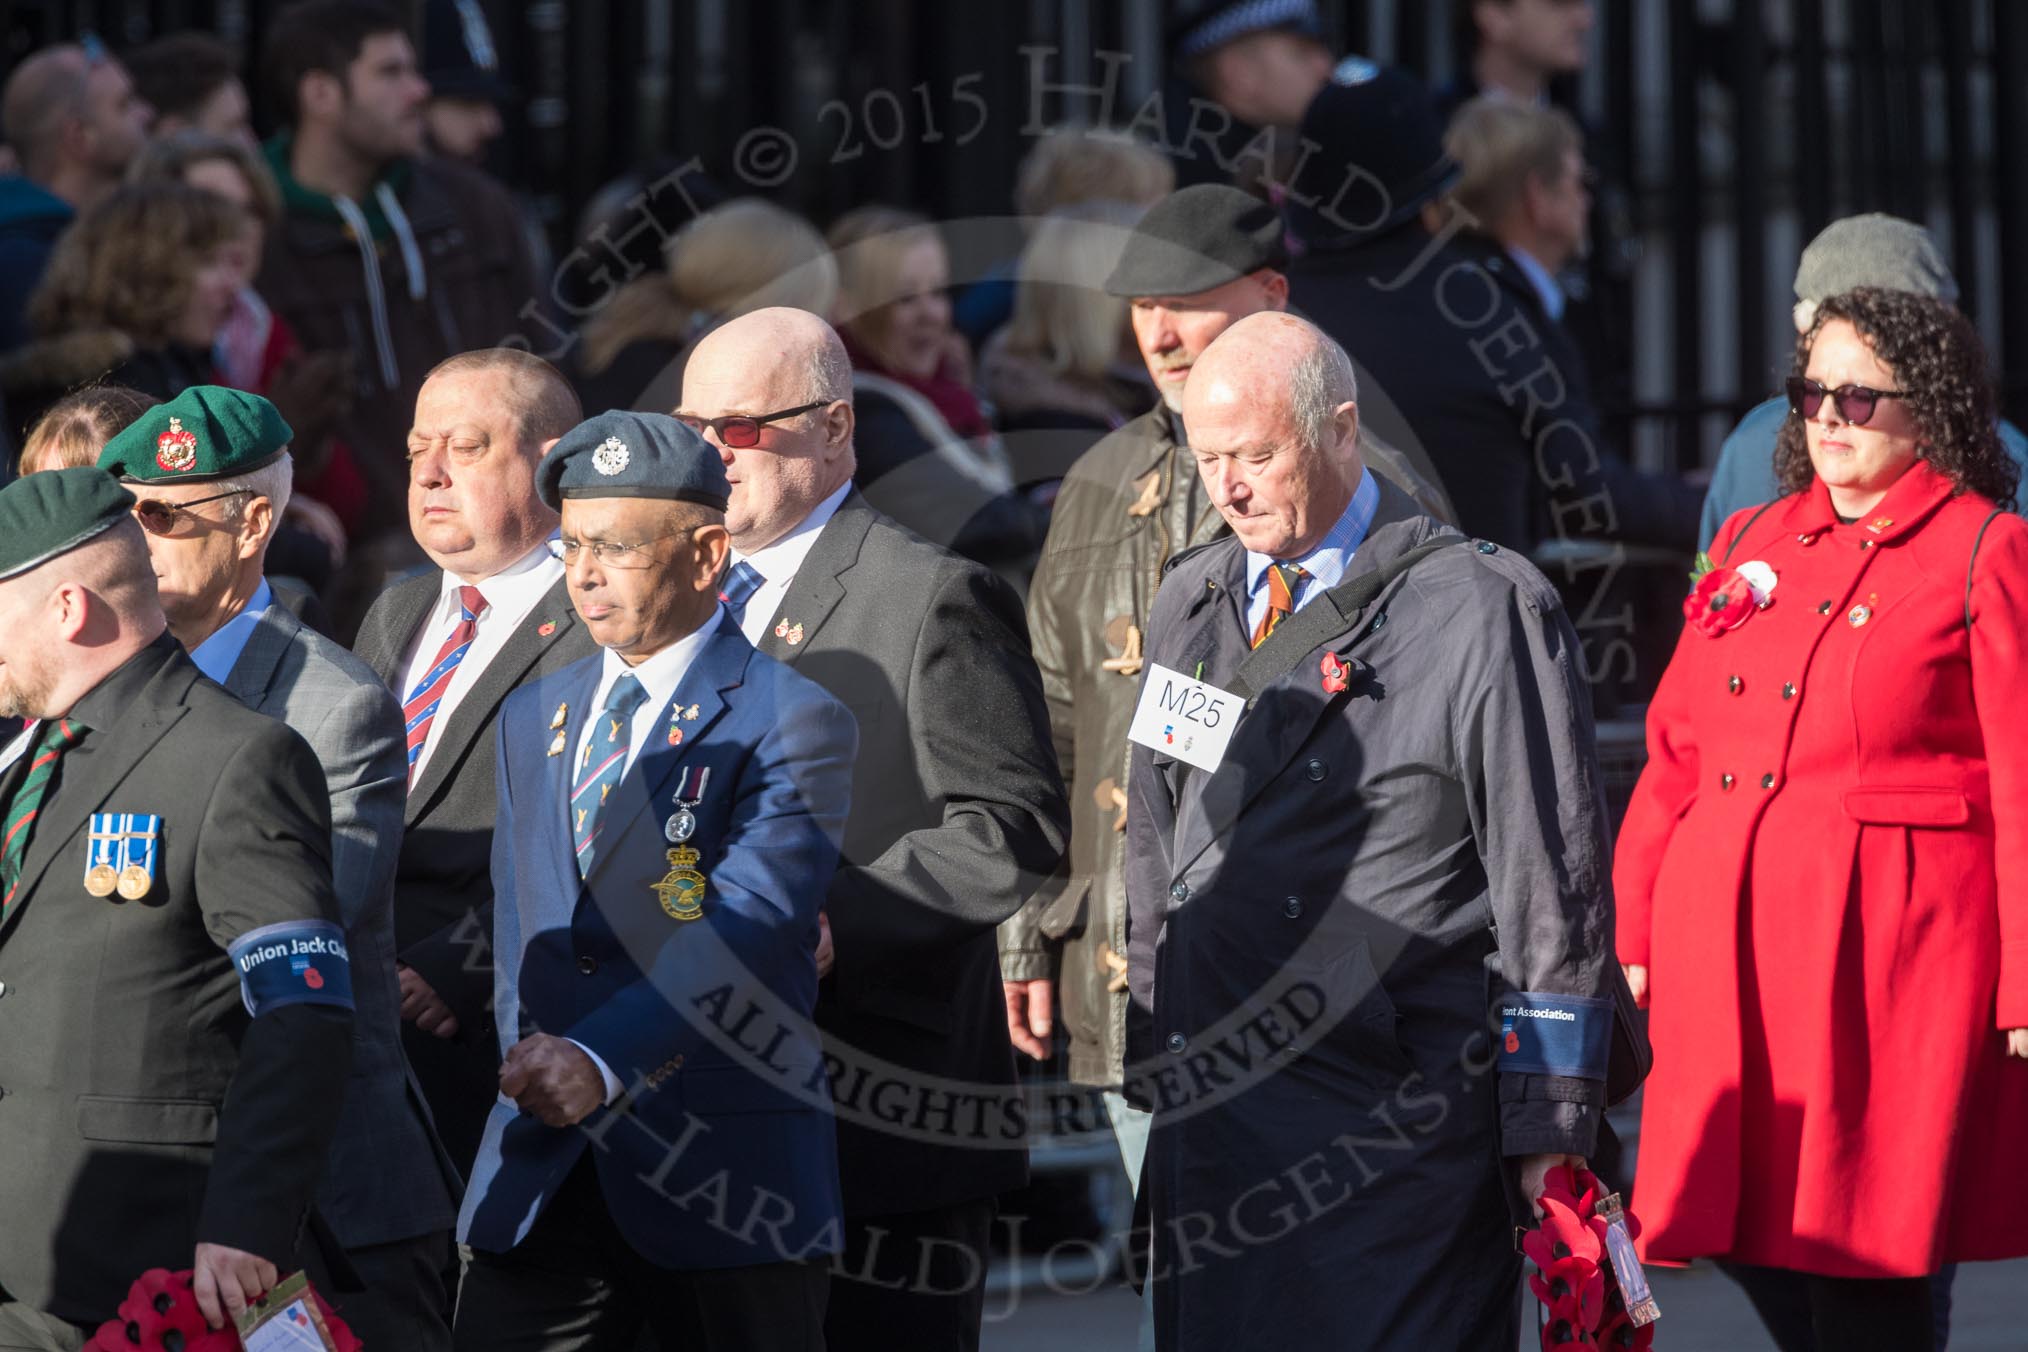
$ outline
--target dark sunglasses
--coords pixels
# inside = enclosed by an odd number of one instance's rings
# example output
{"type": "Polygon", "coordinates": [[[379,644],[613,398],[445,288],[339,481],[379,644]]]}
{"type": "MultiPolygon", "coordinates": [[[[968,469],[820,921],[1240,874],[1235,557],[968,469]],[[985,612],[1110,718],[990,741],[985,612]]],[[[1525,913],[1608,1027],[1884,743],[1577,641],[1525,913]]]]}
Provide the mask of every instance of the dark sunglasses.
{"type": "Polygon", "coordinates": [[[1849,384],[1832,390],[1812,379],[1793,375],[1786,382],[1787,397],[1791,407],[1803,418],[1810,419],[1817,415],[1827,395],[1831,397],[1838,416],[1849,425],[1862,426],[1873,417],[1880,399],[1906,397],[1905,392],[1876,390],[1869,387],[1849,384]]]}
{"type": "Polygon", "coordinates": [[[734,415],[708,419],[679,414],[677,419],[701,434],[708,429],[714,431],[722,444],[730,448],[750,448],[758,444],[762,426],[824,407],[833,401],[819,400],[804,405],[763,415],[749,416],[734,415]]]}
{"type": "Polygon", "coordinates": [[[188,510],[196,506],[246,494],[253,490],[236,489],[180,504],[172,504],[159,500],[144,498],[137,500],[132,510],[134,516],[148,533],[160,536],[171,535],[184,516],[196,516],[188,510]]]}

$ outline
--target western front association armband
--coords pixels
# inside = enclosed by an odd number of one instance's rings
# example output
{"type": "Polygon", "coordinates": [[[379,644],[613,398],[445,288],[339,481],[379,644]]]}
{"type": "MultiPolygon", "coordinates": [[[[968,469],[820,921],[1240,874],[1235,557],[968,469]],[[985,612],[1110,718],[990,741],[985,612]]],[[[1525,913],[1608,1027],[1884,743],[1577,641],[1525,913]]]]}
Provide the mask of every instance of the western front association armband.
{"type": "Polygon", "coordinates": [[[299,920],[266,925],[241,935],[227,950],[238,976],[245,1006],[254,1017],[291,1004],[312,1003],[352,1009],[354,1004],[349,960],[343,931],[336,923],[323,920],[299,920]]]}
{"type": "Polygon", "coordinates": [[[1611,999],[1532,992],[1509,993],[1501,1002],[1500,1050],[1497,1065],[1503,1071],[1606,1080],[1615,1005],[1611,999]]]}

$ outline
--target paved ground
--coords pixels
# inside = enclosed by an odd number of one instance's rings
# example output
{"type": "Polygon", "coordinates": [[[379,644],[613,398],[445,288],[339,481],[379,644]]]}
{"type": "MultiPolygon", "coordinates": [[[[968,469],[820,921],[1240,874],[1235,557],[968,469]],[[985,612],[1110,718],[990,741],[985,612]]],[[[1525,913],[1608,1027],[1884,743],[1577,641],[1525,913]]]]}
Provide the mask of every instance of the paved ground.
{"type": "MultiPolygon", "coordinates": [[[[983,1352],[1133,1352],[1139,1311],[1138,1296],[1123,1286],[1110,1285],[1086,1295],[1064,1296],[1033,1292],[995,1295],[988,1306],[983,1352]]],[[[1703,1266],[1652,1273],[1662,1315],[1656,1345],[1660,1352],[1772,1352],[1773,1347],[1735,1286],[1713,1269],[1703,1266]]],[[[2009,1263],[1968,1265],[1961,1269],[1956,1287],[1954,1325],[1949,1352],[2024,1352],[2028,1347],[2028,1259],[2009,1263]]],[[[1524,1338],[1523,1352],[1532,1345],[1524,1338]]]]}

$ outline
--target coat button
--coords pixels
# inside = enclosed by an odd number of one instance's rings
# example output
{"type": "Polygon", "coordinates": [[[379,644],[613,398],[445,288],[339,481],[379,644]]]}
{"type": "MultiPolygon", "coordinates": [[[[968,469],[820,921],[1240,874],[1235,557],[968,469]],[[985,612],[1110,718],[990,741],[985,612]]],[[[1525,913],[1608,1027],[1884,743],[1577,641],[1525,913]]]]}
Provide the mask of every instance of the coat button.
{"type": "Polygon", "coordinates": [[[1777,779],[1773,773],[1768,773],[1763,775],[1761,782],[1761,786],[1765,791],[1773,788],[1777,779]]]}
{"type": "Polygon", "coordinates": [[[1735,695],[1740,694],[1743,689],[1743,681],[1741,677],[1735,674],[1729,677],[1728,682],[1728,688],[1730,692],[1735,695]]]}
{"type": "Polygon", "coordinates": [[[1797,693],[1797,687],[1792,683],[1785,683],[1782,689],[1782,698],[1785,700],[1790,700],[1794,698],[1797,693]]]}
{"type": "Polygon", "coordinates": [[[1734,787],[1736,780],[1734,775],[1728,772],[1721,775],[1720,782],[1722,790],[1729,791],[1734,787]]]}
{"type": "Polygon", "coordinates": [[[577,967],[581,974],[588,976],[593,975],[597,969],[598,964],[594,958],[588,955],[578,957],[577,967]]]}
{"type": "Polygon", "coordinates": [[[1476,549],[1480,554],[1489,556],[1498,552],[1498,546],[1492,542],[1484,540],[1477,542],[1476,549]]]}
{"type": "Polygon", "coordinates": [[[1285,915],[1292,919],[1299,918],[1302,913],[1303,907],[1300,898],[1293,896],[1286,898],[1283,907],[1285,915]]]}
{"type": "Polygon", "coordinates": [[[1828,615],[1831,611],[1834,602],[1829,600],[1825,600],[1818,605],[1817,610],[1820,615],[1828,615]]]}
{"type": "Polygon", "coordinates": [[[1166,1040],[1167,1049],[1172,1053],[1181,1054],[1188,1047],[1187,1038],[1180,1032],[1172,1032],[1166,1040]]]}
{"type": "Polygon", "coordinates": [[[1172,899],[1177,902],[1186,901],[1190,895],[1190,888],[1187,883],[1179,881],[1171,885],[1169,892],[1172,899]]]}
{"type": "Polygon", "coordinates": [[[1325,779],[1328,773],[1328,768],[1325,763],[1320,760],[1312,759],[1306,765],[1306,775],[1311,782],[1320,782],[1325,779]]]}
{"type": "Polygon", "coordinates": [[[1869,550],[1873,547],[1875,542],[1870,540],[1861,540],[1858,547],[1863,550],[1869,550]]]}
{"type": "Polygon", "coordinates": [[[1806,533],[1798,535],[1797,539],[1799,544],[1805,546],[1809,546],[1814,544],[1816,538],[1815,534],[1806,533]]]}
{"type": "Polygon", "coordinates": [[[8,987],[5,982],[0,982],[0,997],[4,997],[7,993],[8,987]]]}

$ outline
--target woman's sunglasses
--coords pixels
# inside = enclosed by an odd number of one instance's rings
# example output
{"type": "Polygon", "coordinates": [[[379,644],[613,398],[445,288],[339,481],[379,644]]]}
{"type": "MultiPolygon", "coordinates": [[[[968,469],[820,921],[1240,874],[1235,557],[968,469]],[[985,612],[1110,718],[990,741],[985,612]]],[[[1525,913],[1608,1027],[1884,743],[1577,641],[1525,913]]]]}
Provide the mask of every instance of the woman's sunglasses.
{"type": "Polygon", "coordinates": [[[1812,379],[1793,375],[1786,382],[1787,397],[1791,407],[1803,418],[1810,419],[1817,415],[1827,395],[1831,398],[1838,415],[1846,423],[1862,427],[1873,417],[1880,399],[1906,397],[1905,392],[1879,390],[1864,386],[1849,384],[1831,389],[1812,379]]]}
{"type": "Polygon", "coordinates": [[[738,415],[707,419],[688,415],[678,415],[678,420],[701,434],[707,429],[715,431],[721,443],[727,447],[737,449],[750,448],[759,444],[762,425],[803,414],[826,406],[830,400],[819,400],[804,405],[763,415],[751,416],[738,415]]]}

